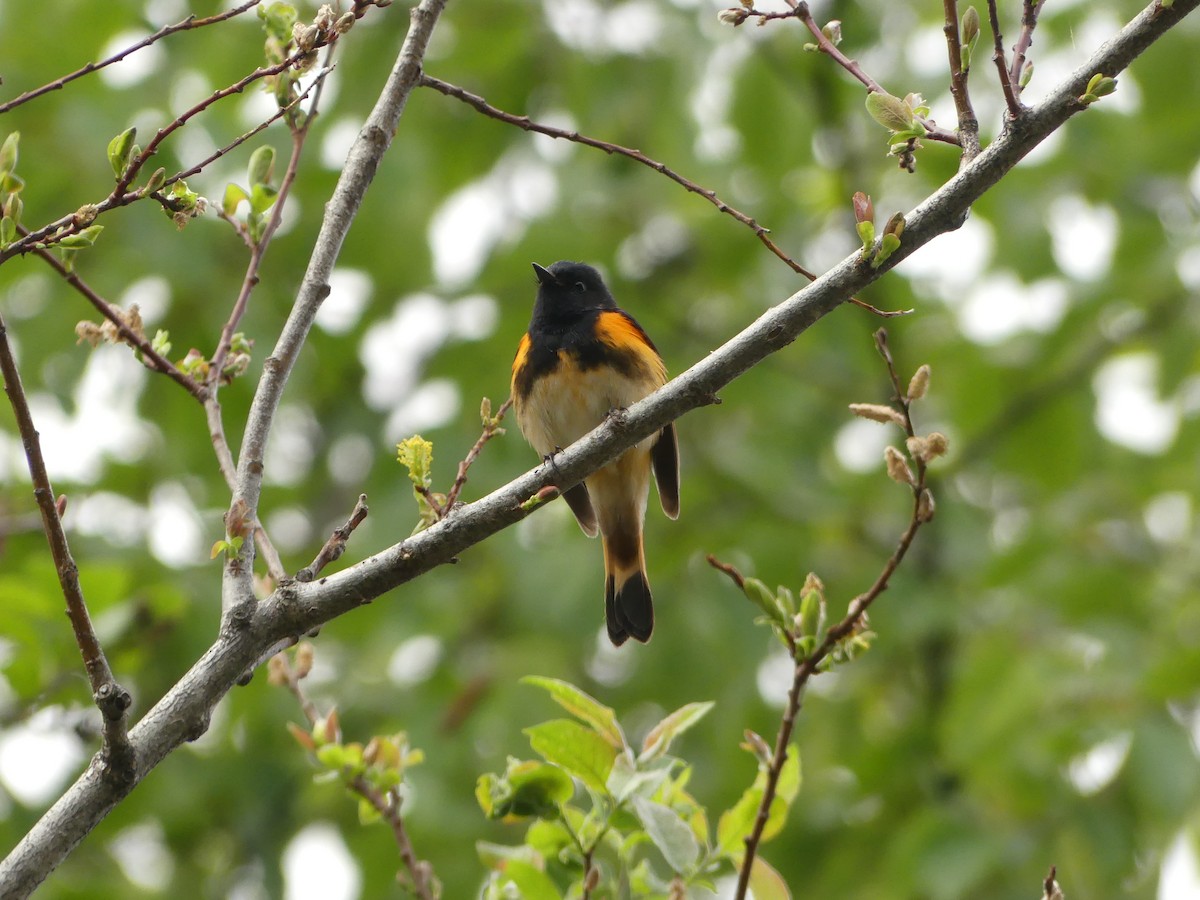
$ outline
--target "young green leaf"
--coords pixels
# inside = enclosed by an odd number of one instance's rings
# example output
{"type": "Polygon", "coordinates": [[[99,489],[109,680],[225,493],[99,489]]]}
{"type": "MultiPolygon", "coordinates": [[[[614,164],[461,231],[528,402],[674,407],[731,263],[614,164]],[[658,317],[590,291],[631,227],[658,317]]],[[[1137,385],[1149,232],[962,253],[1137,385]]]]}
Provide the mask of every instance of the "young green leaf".
{"type": "Polygon", "coordinates": [[[92,246],[105,227],[101,225],[94,225],[86,228],[75,234],[66,236],[57,243],[63,248],[76,250],[87,248],[92,246]]]}
{"type": "Polygon", "coordinates": [[[414,485],[428,487],[432,482],[431,469],[432,465],[433,447],[432,443],[424,439],[419,435],[415,435],[397,444],[397,460],[408,469],[409,478],[414,485]]]}
{"type": "Polygon", "coordinates": [[[756,856],[752,864],[749,881],[750,892],[756,900],[793,900],[790,890],[781,875],[772,867],[763,860],[761,856],[756,856]]]}
{"type": "Polygon", "coordinates": [[[136,128],[131,127],[113,138],[107,146],[107,155],[115,177],[119,178],[128,166],[133,153],[136,128]]]}
{"type": "Polygon", "coordinates": [[[503,777],[488,773],[477,779],[476,797],[482,809],[489,818],[540,816],[557,817],[560,806],[573,796],[575,788],[571,777],[559,767],[535,761],[521,761],[510,758],[508,767],[503,777]]]}
{"type": "Polygon", "coordinates": [[[253,212],[261,215],[267,212],[274,204],[278,196],[278,189],[266,184],[259,183],[252,186],[249,198],[250,207],[253,212]]]}
{"type": "Polygon", "coordinates": [[[874,91],[867,94],[866,105],[868,112],[875,121],[892,132],[900,133],[911,131],[916,125],[912,110],[903,100],[887,93],[878,91],[874,91]]]}
{"type": "Polygon", "coordinates": [[[224,193],[222,203],[222,209],[226,216],[232,216],[236,211],[239,204],[243,201],[249,201],[249,197],[246,191],[241,186],[231,182],[227,184],[224,193]]]}
{"type": "MultiPolygon", "coordinates": [[[[781,771],[776,790],[762,834],[761,841],[766,843],[782,831],[791,805],[799,791],[801,780],[800,760],[798,748],[794,744],[789,747],[788,757],[781,771]]],[[[765,789],[765,772],[761,771],[754,785],[765,789]]]]}
{"type": "Polygon", "coordinates": [[[698,860],[700,853],[700,846],[692,830],[674,810],[666,806],[641,797],[634,797],[633,807],[652,841],[662,854],[673,871],[683,874],[688,873],[698,860]]]}
{"type": "Polygon", "coordinates": [[[626,747],[624,737],[613,710],[602,704],[580,689],[563,680],[539,676],[527,676],[521,679],[521,683],[543,688],[551,695],[552,699],[569,712],[590,726],[611,745],[619,749],[626,747]]]}
{"type": "Polygon", "coordinates": [[[521,900],[561,900],[561,895],[551,878],[541,869],[530,862],[519,859],[510,860],[504,865],[500,883],[509,883],[515,887],[521,900]]]}
{"type": "Polygon", "coordinates": [[[18,149],[20,134],[17,130],[7,136],[0,148],[0,172],[5,173],[12,173],[16,168],[19,156],[18,149]]]}
{"type": "Polygon", "coordinates": [[[673,763],[669,760],[659,759],[640,769],[636,769],[628,756],[622,753],[616,757],[606,785],[607,791],[618,803],[622,803],[634,795],[649,797],[657,793],[670,776],[673,763]]]}
{"type": "Polygon", "coordinates": [[[735,804],[721,815],[718,822],[716,851],[722,855],[738,861],[742,858],[745,838],[751,834],[759,806],[763,798],[762,788],[756,779],[756,783],[746,790],[735,804]]]}
{"type": "Polygon", "coordinates": [[[548,761],[561,767],[597,793],[607,793],[606,785],[618,751],[595,731],[573,720],[557,719],[524,729],[524,733],[529,737],[532,749],[548,761]]]}
{"type": "Polygon", "coordinates": [[[256,149],[250,158],[247,171],[248,183],[252,189],[259,185],[269,185],[273,176],[276,155],[275,150],[272,146],[266,145],[256,149]]]}
{"type": "Polygon", "coordinates": [[[649,761],[665,754],[675,738],[691,727],[708,713],[716,705],[710,701],[690,703],[673,712],[660,721],[645,738],[639,762],[649,761]]]}

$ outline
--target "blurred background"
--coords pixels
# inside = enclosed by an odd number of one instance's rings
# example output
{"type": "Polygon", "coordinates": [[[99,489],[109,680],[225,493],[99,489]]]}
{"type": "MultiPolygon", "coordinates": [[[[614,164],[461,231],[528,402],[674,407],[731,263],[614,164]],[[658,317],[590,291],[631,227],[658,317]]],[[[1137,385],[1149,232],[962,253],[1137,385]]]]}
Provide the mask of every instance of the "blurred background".
{"type": "MultiPolygon", "coordinates": [[[[1200,540],[1196,504],[1200,427],[1200,143],[1198,22],[1187,20],[1120,76],[1117,92],[1074,119],[977,204],[964,228],[927,246],[862,297],[912,315],[886,322],[902,377],[928,362],[933,386],[915,412],[919,429],[946,432],[952,452],[932,473],[939,513],[870,615],[878,640],[865,658],[813,682],[797,727],[805,780],[786,831],[763,851],[799,895],[846,898],[1030,898],[1053,863],[1068,897],[1196,897],[1200,799],[1200,540]]],[[[614,651],[603,637],[601,553],[557,503],[436,571],[323,628],[309,688],[322,708],[337,703],[348,740],[404,729],[428,760],[412,773],[406,816],[417,853],[432,862],[449,898],[473,896],[484,876],[474,841],[519,842],[521,829],[485,821],[472,795],[477,775],[531,752],[520,730],[556,714],[543,692],[516,683],[526,673],[567,678],[615,709],[635,741],[667,710],[704,699],[718,706],[674,748],[695,766],[691,790],[716,819],[754,777],[754,760],[738,748],[744,728],[775,734],[790,667],[746,600],[703,561],[709,552],[770,583],[798,586],[817,571],[837,612],[876,577],[908,518],[910,497],[883,474],[883,449],[899,433],[848,415],[849,402],[887,402],[891,389],[870,337],[881,321],[847,305],[722,392],[723,403],[680,419],[683,515],[670,523],[651,499],[646,546],[658,617],[653,643],[614,651]]],[[[735,220],[642,165],[505,126],[433,91],[417,90],[342,253],[331,291],[289,385],[268,450],[261,516],[291,572],[307,564],[364,491],[372,508],[339,567],[397,542],[413,529],[417,512],[394,443],[416,432],[435,442],[435,487],[444,491],[479,432],[480,399],[502,403],[535,288],[530,261],[595,263],[679,373],[803,284],[735,220]]],[[[509,111],[644,151],[758,220],[799,261],[820,272],[856,248],[850,195],[870,193],[880,220],[912,207],[957,170],[956,150],[929,143],[911,176],[887,158],[887,134],[866,116],[861,86],[806,44],[799,22],[725,27],[709,0],[452,0],[437,28],[425,69],[509,111]]],[[[0,306],[14,342],[87,596],[116,673],[143,714],[213,641],[219,618],[220,567],[208,558],[229,501],[197,402],[121,348],[77,346],[73,328],[95,311],[33,256],[0,268],[0,306]]],[[[39,897],[394,897],[398,856],[386,828],[358,826],[355,806],[336,785],[319,784],[284,723],[302,720],[292,697],[260,676],[221,703],[208,735],[170,756],[68,859],[39,897]]],[[[10,849],[98,747],[88,690],[38,521],[10,408],[2,404],[0,428],[0,844],[10,849]]],[[[132,124],[143,137],[262,62],[262,29],[254,14],[179,35],[1,117],[0,132],[19,131],[26,222],[35,227],[105,196],[112,186],[106,143],[132,124]]],[[[341,43],[297,184],[241,329],[256,343],[249,372],[220,394],[234,453],[258,375],[288,312],[343,157],[391,67],[408,23],[407,2],[370,12],[341,43]]],[[[244,274],[246,249],[213,213],[180,230],[145,202],[104,218],[105,232],[77,269],[99,293],[170,333],[173,360],[194,347],[211,356],[244,274]]],[[[217,3],[58,0],[53,7],[0,1],[0,98],[9,99],[217,3]]],[[[954,127],[938,2],[814,2],[817,20],[841,19],[845,51],[894,94],[924,93],[939,124],[954,127]]],[[[1037,70],[1024,98],[1033,103],[1137,12],[1138,3],[1047,3],[1031,54],[1037,70]]],[[[165,144],[157,161],[171,172],[200,160],[272,113],[271,98],[257,88],[218,104],[165,144]]],[[[473,466],[463,499],[474,500],[538,462],[512,423],[473,466]]],[[[278,125],[188,182],[215,203],[264,142],[286,159],[291,142],[278,125]]],[[[1004,112],[984,33],[970,83],[986,141],[1004,112]]],[[[1016,39],[1019,3],[1001,3],[1007,47],[1016,39]]]]}

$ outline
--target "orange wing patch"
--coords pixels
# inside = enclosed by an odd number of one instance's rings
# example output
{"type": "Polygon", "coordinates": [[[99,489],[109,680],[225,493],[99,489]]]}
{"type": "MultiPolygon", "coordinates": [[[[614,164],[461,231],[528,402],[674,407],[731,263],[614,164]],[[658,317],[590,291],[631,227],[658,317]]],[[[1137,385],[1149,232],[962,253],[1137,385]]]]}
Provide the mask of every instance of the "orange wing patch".
{"type": "Polygon", "coordinates": [[[531,340],[529,334],[525,333],[521,338],[513,364],[512,369],[512,380],[511,385],[514,396],[516,393],[516,383],[517,375],[526,363],[531,346],[531,340]]]}
{"type": "Polygon", "coordinates": [[[667,376],[665,365],[651,341],[637,323],[621,311],[603,311],[597,318],[595,329],[596,337],[615,353],[636,361],[636,368],[641,369],[660,386],[666,382],[667,376]]]}

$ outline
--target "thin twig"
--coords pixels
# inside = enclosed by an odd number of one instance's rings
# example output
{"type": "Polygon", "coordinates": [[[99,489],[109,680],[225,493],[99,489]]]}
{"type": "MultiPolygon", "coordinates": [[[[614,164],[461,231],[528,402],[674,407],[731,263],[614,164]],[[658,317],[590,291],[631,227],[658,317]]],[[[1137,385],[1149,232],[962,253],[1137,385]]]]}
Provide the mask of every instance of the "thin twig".
{"type": "MultiPolygon", "coordinates": [[[[327,75],[332,70],[330,59],[336,44],[330,43],[326,51],[326,65],[309,86],[289,103],[281,107],[259,129],[292,112],[310,92],[314,92],[312,104],[302,126],[294,127],[292,118],[288,119],[292,134],[292,152],[269,218],[262,234],[257,241],[250,239],[249,232],[231,220],[252,251],[243,282],[228,319],[223,327],[216,351],[210,365],[205,404],[210,433],[224,475],[231,491],[236,490],[236,470],[224,431],[219,396],[222,373],[231,348],[234,334],[248,304],[250,294],[259,281],[258,272],[266,251],[282,219],[283,210],[298,172],[299,161],[327,75]]],[[[286,577],[286,570],[276,549],[256,515],[254,526],[255,541],[270,574],[276,583],[286,577]]],[[[249,138],[249,133],[238,141],[249,138]]]]}
{"type": "MultiPolygon", "coordinates": [[[[315,116],[315,105],[318,101],[320,92],[319,85],[323,84],[331,68],[327,65],[305,92],[279,111],[276,118],[292,110],[309,91],[317,90],[312,107],[302,127],[292,129],[292,151],[269,218],[259,239],[251,243],[251,254],[243,282],[229,318],[224,326],[210,367],[208,387],[213,397],[218,392],[222,371],[232,344],[233,335],[247,307],[250,295],[259,280],[258,272],[267,249],[282,220],[283,210],[298,172],[301,154],[315,116]]],[[[329,45],[328,52],[332,53],[333,45],[329,45]]]]}
{"type": "Polygon", "coordinates": [[[301,582],[311,582],[327,564],[338,559],[343,554],[348,539],[369,513],[366,494],[360,494],[352,513],[346,522],[340,527],[334,530],[313,561],[308,566],[296,573],[295,580],[301,582]]]}
{"type": "Polygon", "coordinates": [[[1033,34],[1037,24],[1041,9],[1046,0],[1024,0],[1021,23],[1021,30],[1014,48],[1014,54],[1009,73],[1009,80],[1019,93],[1022,89],[1020,85],[1028,51],[1033,41],[1033,34]]]}
{"type": "Polygon", "coordinates": [[[97,63],[90,62],[81,68],[33,90],[28,91],[11,100],[0,105],[0,114],[4,114],[12,109],[49,92],[61,89],[68,83],[120,61],[133,53],[177,32],[196,29],[223,21],[237,16],[258,5],[262,0],[248,0],[250,1],[223,13],[199,19],[192,14],[177,23],[162,27],[158,31],[135,44],[97,63]]]}
{"type": "MultiPolygon", "coordinates": [[[[751,217],[730,206],[711,189],[705,188],[637,150],[535,121],[528,116],[519,116],[494,107],[483,98],[460,87],[422,72],[420,86],[427,87],[468,104],[485,115],[527,131],[581,144],[625,157],[649,167],[710,202],[721,212],[730,216],[750,229],[765,247],[794,271],[812,282],[818,277],[786,253],[769,237],[770,230],[751,217]]],[[[901,316],[904,312],[882,310],[853,296],[849,301],[883,318],[901,316]]]]}
{"type": "MultiPolygon", "coordinates": [[[[402,860],[411,877],[413,890],[420,900],[433,900],[433,873],[430,864],[419,859],[409,837],[401,814],[402,798],[397,788],[381,791],[360,774],[343,781],[346,787],[368,802],[372,807],[390,826],[402,860]]],[[[301,682],[307,673],[307,667],[294,667],[283,653],[272,658],[271,670],[274,683],[282,682],[297,700],[310,726],[314,726],[321,720],[325,719],[303,689],[301,682]]],[[[307,647],[311,651],[311,644],[301,644],[300,651],[307,647]]]]}
{"type": "Polygon", "coordinates": [[[453,509],[466,482],[468,470],[478,457],[486,443],[498,434],[503,434],[504,430],[501,426],[501,422],[513,403],[511,395],[501,406],[495,415],[491,417],[485,422],[482,432],[466,456],[459,464],[456,478],[454,482],[446,496],[445,509],[448,511],[453,509]]]}
{"type": "MultiPolygon", "coordinates": [[[[828,630],[820,644],[809,654],[796,659],[784,713],[776,739],[762,797],[751,833],[745,839],[745,849],[734,900],[745,900],[751,871],[771,809],[781,774],[788,757],[788,748],[807,683],[837,646],[861,628],[867,610],[887,588],[891,578],[907,554],[918,531],[932,516],[925,506],[927,464],[922,459],[914,458],[916,469],[915,483],[911,485],[913,504],[909,523],[879,574],[868,590],[853,599],[844,618],[828,630]]],[[[908,438],[915,435],[910,413],[911,402],[902,385],[888,346],[886,332],[880,328],[876,333],[876,345],[885,363],[904,422],[904,428],[908,438]]],[[[739,583],[744,580],[734,567],[708,556],[709,563],[739,583]]],[[[788,634],[788,643],[794,659],[798,644],[788,634]]]]}
{"type": "Polygon", "coordinates": [[[163,184],[163,188],[197,174],[210,165],[294,110],[315,88],[324,83],[326,77],[331,69],[327,67],[320,73],[317,79],[285,106],[279,107],[275,113],[265,120],[224,146],[215,151],[211,155],[200,162],[167,178],[163,184]]]}
{"type": "MultiPolygon", "coordinates": [[[[278,74],[293,66],[306,55],[298,50],[280,63],[256,69],[236,82],[215,92],[181,114],[171,122],[159,129],[146,147],[130,163],[121,174],[112,192],[102,201],[89,207],[86,217],[78,212],[61,217],[37,230],[29,233],[0,252],[0,263],[34,248],[37,244],[50,245],[78,232],[94,222],[97,217],[116,208],[123,207],[149,196],[144,189],[130,190],[131,185],[145,164],[155,153],[164,140],[192,119],[220,100],[241,92],[256,81],[278,74]]],[[[163,203],[161,192],[156,192],[155,198],[163,203]]],[[[243,137],[234,141],[231,147],[243,142],[243,137]]]]}
{"type": "Polygon", "coordinates": [[[134,752],[127,733],[127,712],[131,702],[130,694],[116,682],[92,625],[80,582],[78,568],[72,556],[41,450],[39,437],[25,395],[16,361],[13,355],[4,319],[0,316],[0,370],[21,437],[33,487],[34,496],[40,510],[43,526],[65,600],[69,619],[85,666],[95,703],[102,714],[104,733],[103,757],[112,776],[120,781],[131,781],[134,776],[134,752]]]}
{"type": "MultiPolygon", "coordinates": [[[[102,316],[114,325],[123,340],[136,348],[142,357],[141,361],[147,368],[166,375],[179,384],[199,401],[204,402],[206,391],[204,387],[156,351],[148,339],[132,330],[118,313],[116,307],[97,293],[73,271],[69,270],[50,250],[39,248],[33,252],[49,265],[73,288],[98,310],[102,316]]],[[[22,227],[21,232],[27,233],[22,227]]]]}
{"type": "Polygon", "coordinates": [[[527,131],[542,134],[549,137],[578,143],[631,159],[656,171],[712,203],[720,212],[725,213],[749,228],[768,249],[797,273],[814,281],[817,276],[791,258],[768,237],[769,230],[749,216],[730,206],[712,190],[703,187],[639,151],[585,135],[536,122],[527,116],[518,116],[493,106],[482,97],[423,72],[419,86],[431,88],[467,104],[485,115],[527,131]]]}
{"type": "Polygon", "coordinates": [[[1018,88],[1011,75],[1006,61],[998,15],[996,0],[988,0],[989,22],[994,41],[993,61],[998,71],[999,78],[1010,118],[1014,119],[1020,116],[1024,108],[1018,96],[1018,88]]]}
{"type": "MultiPolygon", "coordinates": [[[[859,63],[843,54],[825,34],[813,18],[806,2],[798,2],[795,8],[795,14],[805,25],[813,36],[819,50],[827,55],[863,84],[869,92],[888,93],[883,87],[864,71],[859,63]]],[[[931,120],[921,117],[917,117],[926,131],[927,138],[956,146],[962,145],[959,135],[937,125],[931,120]]]]}
{"type": "Polygon", "coordinates": [[[969,69],[963,65],[962,50],[959,19],[956,0],[943,0],[945,17],[944,32],[947,44],[950,73],[950,90],[955,103],[958,120],[958,132],[963,150],[960,166],[969,162],[980,152],[979,122],[970,100],[968,82],[969,69]]]}

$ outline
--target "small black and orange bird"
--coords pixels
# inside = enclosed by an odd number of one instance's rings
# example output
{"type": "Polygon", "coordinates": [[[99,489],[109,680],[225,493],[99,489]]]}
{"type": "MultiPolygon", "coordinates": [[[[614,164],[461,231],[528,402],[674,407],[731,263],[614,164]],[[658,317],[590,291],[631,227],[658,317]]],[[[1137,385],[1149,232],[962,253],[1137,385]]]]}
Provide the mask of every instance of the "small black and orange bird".
{"type": "MultiPolygon", "coordinates": [[[[666,367],[653,343],[633,317],[619,308],[597,270],[583,263],[560,261],[546,268],[533,263],[538,285],[531,322],[519,345],[512,369],[512,392],[518,427],[534,449],[546,459],[597,427],[613,409],[624,409],[666,383],[666,367]]],[[[663,511],[673,520],[679,513],[679,463],[676,433],[672,423],[562,494],[584,532],[590,537],[602,535],[605,569],[605,606],[608,635],[617,647],[631,637],[645,643],[654,629],[652,599],[646,572],[642,533],[650,476],[653,470],[663,511]]]]}

